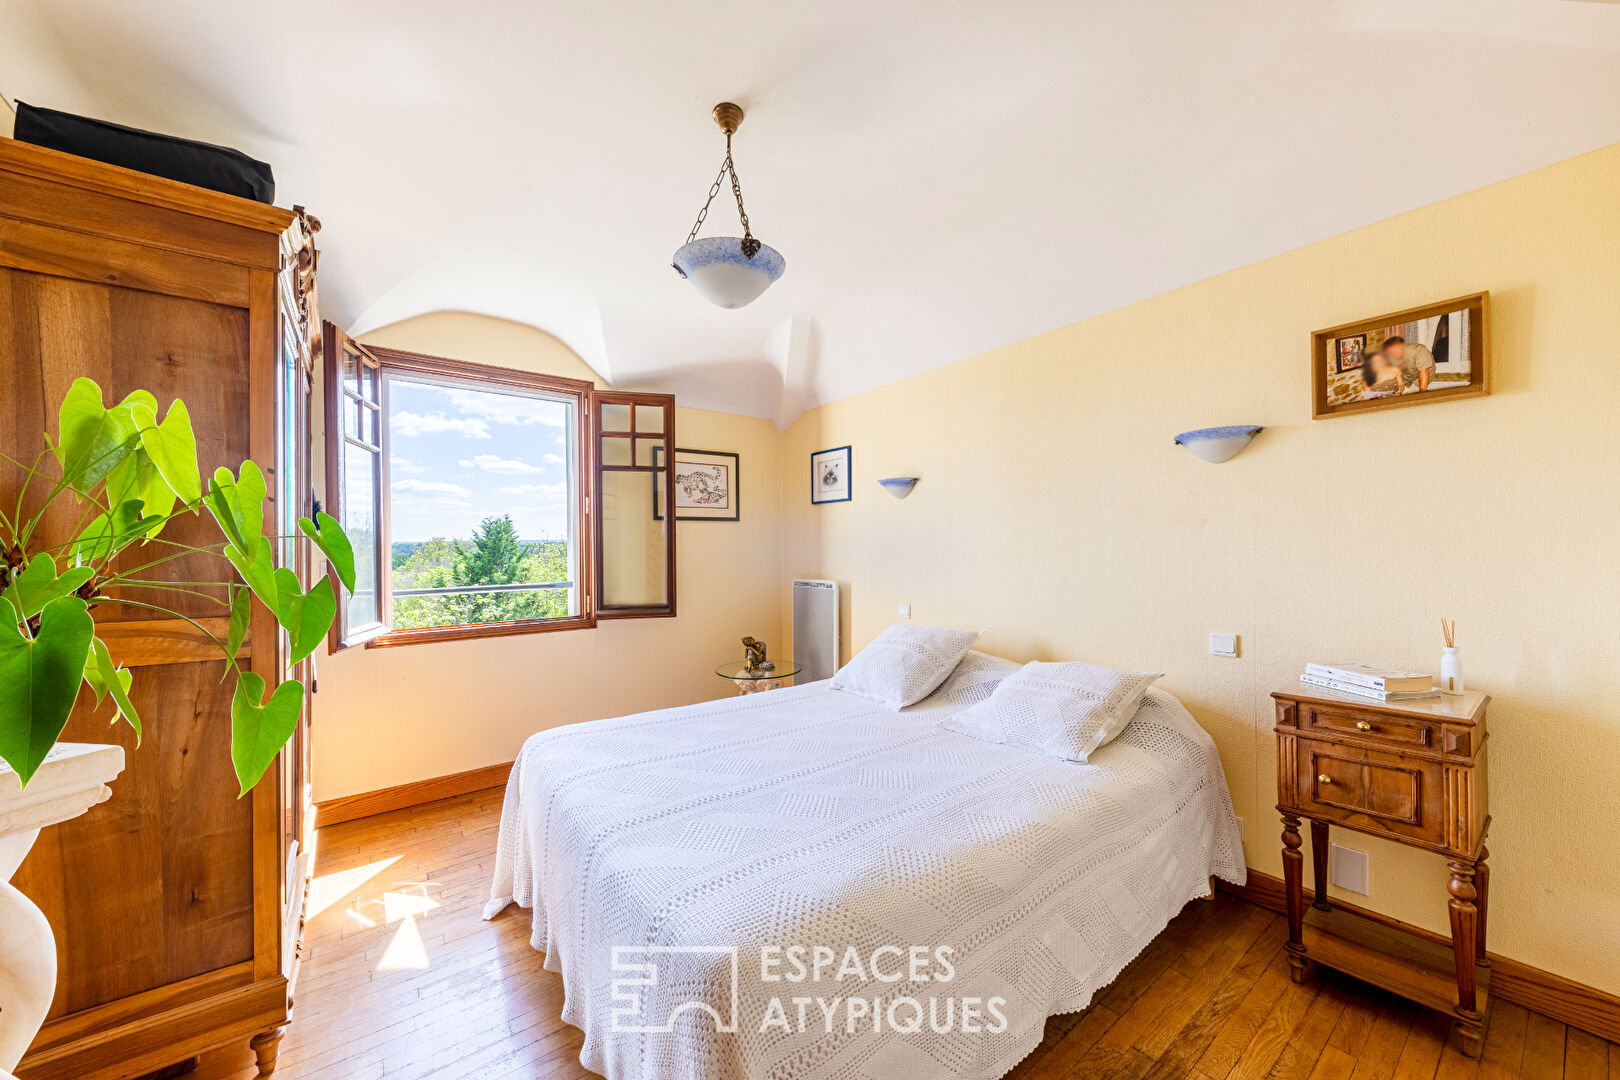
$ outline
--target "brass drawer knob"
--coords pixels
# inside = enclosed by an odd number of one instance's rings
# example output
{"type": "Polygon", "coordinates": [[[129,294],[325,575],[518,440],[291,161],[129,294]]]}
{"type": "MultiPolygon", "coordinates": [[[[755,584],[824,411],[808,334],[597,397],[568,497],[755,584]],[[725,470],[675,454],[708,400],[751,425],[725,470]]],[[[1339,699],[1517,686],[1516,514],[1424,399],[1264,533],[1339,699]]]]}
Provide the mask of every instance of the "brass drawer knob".
{"type": "Polygon", "coordinates": [[[1322,784],[1332,784],[1333,782],[1332,778],[1326,774],[1319,774],[1318,778],[1318,782],[1322,784]]]}
{"type": "Polygon", "coordinates": [[[1372,730],[1372,725],[1368,722],[1363,720],[1361,721],[1357,721],[1355,726],[1359,730],[1365,732],[1372,730]]]}

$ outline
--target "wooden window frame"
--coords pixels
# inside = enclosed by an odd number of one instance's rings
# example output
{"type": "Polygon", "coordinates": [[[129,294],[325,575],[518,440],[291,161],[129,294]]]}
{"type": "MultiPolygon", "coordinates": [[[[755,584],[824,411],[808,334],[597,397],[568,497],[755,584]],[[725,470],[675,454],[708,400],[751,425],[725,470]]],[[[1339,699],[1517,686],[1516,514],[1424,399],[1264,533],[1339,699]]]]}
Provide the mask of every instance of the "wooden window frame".
{"type": "Polygon", "coordinates": [[[342,522],[340,449],[347,438],[340,406],[354,397],[343,387],[341,365],[345,345],[377,367],[378,481],[375,511],[380,625],[352,633],[343,623],[347,610],[346,597],[329,640],[329,652],[360,644],[368,648],[386,648],[435,642],[588,629],[605,620],[675,616],[676,575],[674,491],[667,478],[660,488],[665,502],[665,574],[667,604],[603,606],[603,536],[597,510],[602,504],[603,473],[619,471],[669,474],[675,447],[675,400],[673,395],[597,390],[592,382],[486,365],[375,345],[362,346],[328,324],[324,335],[326,442],[328,513],[342,522]],[[388,377],[397,375],[452,381],[497,392],[502,390],[535,391],[572,398],[578,421],[575,425],[575,571],[579,600],[577,615],[556,618],[407,629],[392,629],[390,441],[387,394],[388,377]],[[655,407],[663,410],[663,465],[636,466],[636,407],[655,407]],[[628,466],[602,466],[599,448],[603,438],[628,437],[632,455],[628,466]],[[600,421],[602,405],[628,404],[632,423],[628,431],[602,431],[600,421]]]}
{"type": "MultiPolygon", "coordinates": [[[[386,648],[434,642],[587,629],[597,625],[589,583],[593,566],[592,517],[586,493],[592,473],[588,432],[593,384],[588,381],[525,372],[373,345],[370,351],[379,359],[384,375],[402,375],[454,381],[499,392],[503,389],[542,392],[571,398],[576,417],[573,448],[578,498],[575,502],[574,539],[579,610],[576,615],[542,619],[391,630],[366,642],[366,648],[386,648]]],[[[381,514],[390,525],[389,487],[383,487],[381,514]]],[[[390,451],[384,397],[384,464],[390,451]]],[[[389,594],[386,616],[392,618],[392,598],[389,594]]]]}
{"type": "MultiPolygon", "coordinates": [[[[365,402],[363,372],[360,381],[362,392],[358,397],[349,393],[343,382],[343,355],[347,348],[353,349],[362,365],[370,366],[377,371],[375,382],[380,399],[365,405],[377,412],[378,443],[374,449],[368,444],[358,443],[376,454],[375,490],[378,510],[386,504],[387,464],[380,440],[387,425],[380,401],[381,379],[380,363],[370,351],[329,322],[323,324],[322,340],[326,494],[325,512],[340,522],[344,522],[342,449],[350,440],[344,421],[343,408],[348,401],[365,402]]],[[[373,640],[387,631],[386,585],[385,530],[380,519],[374,528],[377,575],[377,622],[353,629],[348,623],[348,593],[340,588],[338,610],[328,637],[328,652],[332,653],[373,640]]]]}
{"type": "Polygon", "coordinates": [[[676,551],[677,523],[675,515],[674,485],[669,482],[675,454],[675,399],[673,395],[612,391],[597,391],[592,394],[590,413],[591,441],[596,463],[593,472],[593,506],[603,506],[603,476],[609,472],[642,472],[654,475],[655,492],[661,490],[664,502],[666,603],[649,605],[605,605],[604,531],[598,526],[593,537],[595,572],[593,581],[598,619],[668,618],[676,616],[676,551]],[[663,413],[662,432],[663,452],[661,465],[637,465],[637,408],[660,408],[663,413]],[[602,465],[601,443],[606,438],[626,438],[630,447],[630,465],[602,465]],[[602,405],[620,404],[629,406],[630,426],[628,430],[604,430],[601,425],[602,405]],[[665,474],[661,489],[656,476],[665,474]]]}

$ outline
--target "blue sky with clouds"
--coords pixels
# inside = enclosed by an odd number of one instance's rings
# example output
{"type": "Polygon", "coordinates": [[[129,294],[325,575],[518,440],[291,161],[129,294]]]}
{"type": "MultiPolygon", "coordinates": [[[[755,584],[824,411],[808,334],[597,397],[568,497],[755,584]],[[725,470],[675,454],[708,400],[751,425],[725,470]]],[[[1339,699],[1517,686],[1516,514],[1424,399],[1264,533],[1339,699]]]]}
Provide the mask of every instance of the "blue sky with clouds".
{"type": "Polygon", "coordinates": [[[560,402],[476,390],[430,385],[393,377],[389,384],[391,539],[416,542],[438,536],[466,539],[483,518],[509,513],[524,540],[559,539],[566,537],[568,427],[571,409],[560,402]]]}

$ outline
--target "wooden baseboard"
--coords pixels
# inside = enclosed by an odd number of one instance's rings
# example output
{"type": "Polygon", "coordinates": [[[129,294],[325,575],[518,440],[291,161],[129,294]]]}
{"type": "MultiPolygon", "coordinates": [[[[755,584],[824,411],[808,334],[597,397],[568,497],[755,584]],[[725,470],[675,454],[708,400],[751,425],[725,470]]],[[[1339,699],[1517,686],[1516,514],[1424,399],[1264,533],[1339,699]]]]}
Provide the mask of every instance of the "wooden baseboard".
{"type": "MultiPolygon", "coordinates": [[[[1491,994],[1616,1043],[1620,1041],[1620,997],[1605,992],[1491,952],[1491,994]]],[[[1276,912],[1284,912],[1284,884],[1281,879],[1250,868],[1246,885],[1239,886],[1217,879],[1217,888],[1276,912]]],[[[1450,938],[1334,898],[1334,907],[1423,939],[1450,946],[1450,938]]],[[[1314,898],[1314,891],[1307,885],[1303,890],[1307,903],[1314,898]]]]}
{"type": "Polygon", "coordinates": [[[315,804],[315,824],[319,828],[505,785],[513,764],[508,762],[441,777],[432,778],[384,789],[333,799],[315,804]]]}

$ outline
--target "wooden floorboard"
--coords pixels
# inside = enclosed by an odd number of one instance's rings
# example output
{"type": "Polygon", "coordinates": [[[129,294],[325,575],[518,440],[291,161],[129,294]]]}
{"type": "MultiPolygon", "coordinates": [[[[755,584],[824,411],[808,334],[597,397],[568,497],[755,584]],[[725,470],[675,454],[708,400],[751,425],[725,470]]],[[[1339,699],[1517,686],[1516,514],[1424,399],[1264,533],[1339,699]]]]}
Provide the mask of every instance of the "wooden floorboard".
{"type": "MultiPolygon", "coordinates": [[[[480,918],[491,875],[503,790],[495,789],[322,828],[300,980],[276,1075],[285,1080],[592,1080],[578,1060],[582,1034],[561,1021],[562,983],[530,946],[525,917],[480,918]]],[[[1507,1002],[1495,1001],[1483,1055],[1478,1061],[1461,1055],[1446,1017],[1334,972],[1313,968],[1301,986],[1290,982],[1282,917],[1222,892],[1214,900],[1192,902],[1084,1012],[1049,1019],[1043,1041],[1006,1080],[1612,1080],[1620,1080],[1620,1046],[1507,1002]]],[[[251,1080],[258,1074],[246,1045],[206,1056],[193,1080],[251,1080]]]]}

